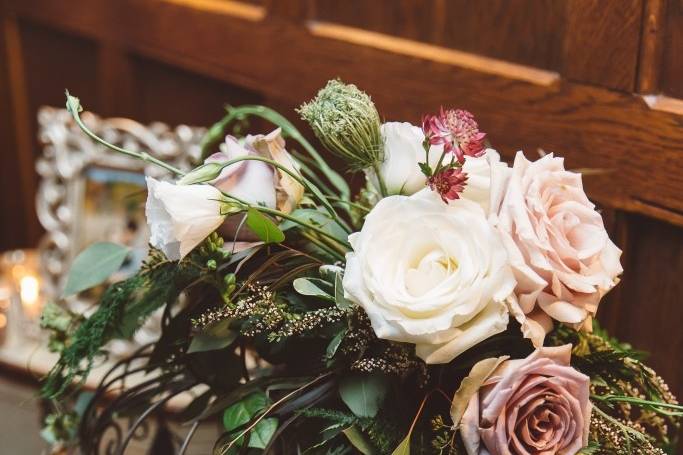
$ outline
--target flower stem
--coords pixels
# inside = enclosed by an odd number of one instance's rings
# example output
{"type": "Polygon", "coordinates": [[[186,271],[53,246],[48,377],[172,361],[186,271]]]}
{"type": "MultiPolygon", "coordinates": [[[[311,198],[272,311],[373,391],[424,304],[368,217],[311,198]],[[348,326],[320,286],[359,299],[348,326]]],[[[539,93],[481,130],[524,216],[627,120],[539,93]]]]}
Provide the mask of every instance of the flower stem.
{"type": "Polygon", "coordinates": [[[154,164],[175,174],[181,176],[185,174],[183,171],[167,163],[152,156],[146,152],[139,152],[128,150],[110,143],[101,138],[91,131],[83,122],[79,114],[82,109],[78,98],[71,96],[67,89],[66,93],[67,99],[66,106],[67,110],[72,116],[76,123],[85,134],[95,141],[115,151],[134,158],[150,163],[154,164]]]}
{"type": "Polygon", "coordinates": [[[378,180],[380,192],[382,196],[383,197],[389,196],[388,195],[388,193],[384,179],[380,172],[379,165],[378,163],[374,163],[372,167],[378,180]]]}

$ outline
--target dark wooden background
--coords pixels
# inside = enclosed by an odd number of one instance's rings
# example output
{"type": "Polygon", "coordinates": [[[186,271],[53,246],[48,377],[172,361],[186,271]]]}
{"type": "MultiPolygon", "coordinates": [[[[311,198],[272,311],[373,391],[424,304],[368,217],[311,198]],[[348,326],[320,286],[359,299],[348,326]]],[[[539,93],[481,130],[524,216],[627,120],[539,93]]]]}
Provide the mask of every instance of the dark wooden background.
{"type": "Polygon", "coordinates": [[[217,0],[0,0],[0,249],[35,245],[41,231],[32,209],[37,177],[33,168],[38,150],[35,114],[40,104],[63,106],[65,86],[80,97],[87,108],[101,114],[129,116],[145,122],[159,120],[171,123],[210,124],[221,116],[223,103],[269,103],[294,120],[293,106],[310,97],[328,78],[341,77],[371,93],[385,119],[418,122],[422,113],[435,111],[440,105],[462,107],[474,112],[496,147],[508,158],[522,147],[532,156],[539,147],[565,156],[568,167],[605,169],[602,175],[585,177],[590,196],[602,207],[615,241],[624,251],[624,280],[602,305],[598,318],[615,334],[652,353],[651,364],[670,382],[675,393],[683,397],[683,34],[683,0],[281,0],[237,2],[217,0]]]}

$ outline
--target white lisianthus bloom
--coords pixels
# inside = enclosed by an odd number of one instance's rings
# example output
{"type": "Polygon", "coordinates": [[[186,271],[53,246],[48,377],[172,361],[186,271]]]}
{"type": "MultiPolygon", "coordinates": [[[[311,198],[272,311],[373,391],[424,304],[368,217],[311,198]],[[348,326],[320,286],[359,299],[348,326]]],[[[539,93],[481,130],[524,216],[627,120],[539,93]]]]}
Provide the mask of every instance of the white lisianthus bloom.
{"type": "Polygon", "coordinates": [[[151,245],[163,251],[170,260],[180,260],[185,256],[223,223],[225,216],[221,214],[222,196],[221,191],[210,185],[177,185],[147,177],[148,196],[146,204],[146,217],[151,232],[150,241],[151,245]]]}
{"type": "MultiPolygon", "coordinates": [[[[380,166],[379,171],[384,181],[388,194],[398,194],[411,195],[424,188],[426,184],[427,178],[422,172],[418,164],[426,161],[426,154],[423,144],[425,137],[422,129],[407,122],[387,122],[382,125],[380,129],[384,145],[384,159],[380,166]]],[[[435,167],[442,150],[442,146],[435,146],[430,152],[430,164],[435,167]]],[[[375,190],[379,192],[379,185],[374,170],[368,169],[368,177],[375,190]]]]}
{"type": "Polygon", "coordinates": [[[457,200],[445,205],[436,193],[426,189],[411,196],[392,196],[382,199],[367,216],[362,230],[348,237],[354,251],[348,254],[343,284],[346,298],[361,305],[368,314],[375,332],[379,338],[416,344],[416,354],[430,364],[446,363],[483,340],[503,331],[508,325],[507,299],[516,285],[506,254],[498,233],[488,222],[482,208],[470,200],[457,200]]]}

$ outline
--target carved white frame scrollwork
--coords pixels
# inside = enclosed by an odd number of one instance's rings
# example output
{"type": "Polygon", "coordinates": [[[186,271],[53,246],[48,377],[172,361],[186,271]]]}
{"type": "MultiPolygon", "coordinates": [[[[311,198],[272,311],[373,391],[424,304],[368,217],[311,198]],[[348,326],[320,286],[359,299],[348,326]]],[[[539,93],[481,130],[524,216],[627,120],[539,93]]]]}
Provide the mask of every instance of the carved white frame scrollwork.
{"type": "MultiPolygon", "coordinates": [[[[48,298],[57,298],[61,290],[70,264],[76,254],[79,222],[85,187],[84,173],[90,166],[97,166],[138,172],[159,178],[168,177],[168,171],[110,150],[87,137],[72,120],[71,116],[66,110],[52,107],[41,107],[38,113],[39,141],[43,145],[42,156],[37,160],[36,169],[41,178],[36,195],[36,207],[39,220],[46,232],[38,246],[45,293],[48,298]]],[[[116,145],[135,151],[144,151],[181,169],[189,169],[200,157],[200,141],[206,129],[182,125],[172,128],[163,123],[156,122],[147,126],[126,118],[102,118],[90,112],[84,112],[81,117],[83,121],[95,134],[116,145]]]]}

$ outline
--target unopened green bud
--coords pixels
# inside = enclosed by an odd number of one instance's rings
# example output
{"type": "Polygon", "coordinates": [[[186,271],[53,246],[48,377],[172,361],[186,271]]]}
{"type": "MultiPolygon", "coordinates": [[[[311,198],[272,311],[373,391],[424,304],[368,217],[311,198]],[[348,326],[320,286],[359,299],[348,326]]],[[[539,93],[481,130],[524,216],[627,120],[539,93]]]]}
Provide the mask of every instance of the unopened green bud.
{"type": "Polygon", "coordinates": [[[177,181],[177,184],[182,185],[187,185],[207,182],[213,180],[219,176],[224,167],[223,163],[213,162],[208,162],[192,170],[177,181]]]}
{"type": "Polygon", "coordinates": [[[327,149],[347,160],[353,169],[363,169],[375,166],[383,161],[383,143],[380,130],[381,122],[376,108],[369,95],[362,91],[352,84],[346,84],[338,80],[330,80],[325,87],[320,90],[315,98],[298,109],[299,114],[308,122],[316,135],[327,149]]]}
{"type": "Polygon", "coordinates": [[[224,281],[225,285],[228,286],[235,285],[236,281],[236,276],[234,273],[230,273],[226,275],[225,274],[224,281]]]}
{"type": "Polygon", "coordinates": [[[217,264],[216,260],[212,259],[209,259],[206,264],[208,269],[211,270],[216,270],[217,266],[217,264]]]}

